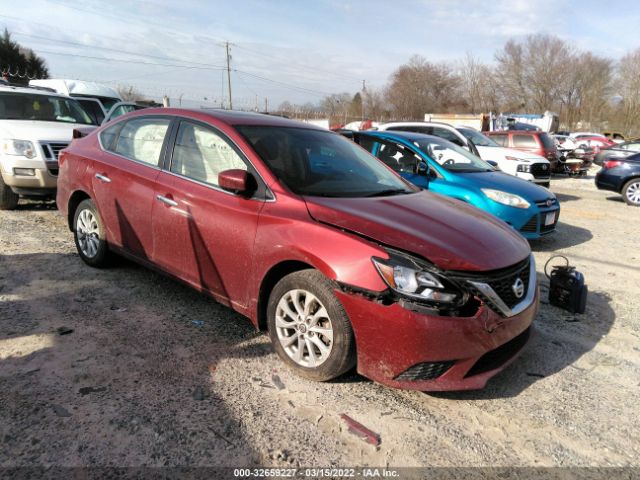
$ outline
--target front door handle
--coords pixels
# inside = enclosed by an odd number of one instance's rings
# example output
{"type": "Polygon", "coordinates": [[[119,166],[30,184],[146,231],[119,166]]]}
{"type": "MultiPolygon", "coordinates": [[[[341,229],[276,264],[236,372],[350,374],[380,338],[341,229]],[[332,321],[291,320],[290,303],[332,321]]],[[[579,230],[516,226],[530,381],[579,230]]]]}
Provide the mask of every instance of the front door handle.
{"type": "Polygon", "coordinates": [[[95,174],[95,178],[105,183],[111,183],[111,179],[108,177],[104,175],[100,174],[96,173],[98,174],[95,174]]]}
{"type": "Polygon", "coordinates": [[[178,205],[179,204],[175,201],[171,199],[158,194],[156,197],[157,199],[158,200],[170,206],[174,207],[178,205]]]}

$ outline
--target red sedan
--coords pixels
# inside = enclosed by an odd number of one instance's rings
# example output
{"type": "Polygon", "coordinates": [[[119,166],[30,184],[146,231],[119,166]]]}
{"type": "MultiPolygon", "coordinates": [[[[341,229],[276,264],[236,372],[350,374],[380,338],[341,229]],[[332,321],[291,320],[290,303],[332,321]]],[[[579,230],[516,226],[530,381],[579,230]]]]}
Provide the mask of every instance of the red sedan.
{"type": "Polygon", "coordinates": [[[266,115],[219,111],[214,113],[179,109],[149,109],[128,114],[73,142],[60,156],[57,202],[61,212],[66,215],[81,259],[93,267],[103,267],[115,252],[162,271],[206,293],[249,318],[257,328],[267,330],[278,356],[299,374],[314,380],[330,380],[355,367],[364,376],[391,386],[423,390],[478,389],[516,357],[526,343],[538,306],[536,271],[528,243],[507,224],[464,203],[413,187],[360,147],[337,134],[294,121],[266,115]]]}

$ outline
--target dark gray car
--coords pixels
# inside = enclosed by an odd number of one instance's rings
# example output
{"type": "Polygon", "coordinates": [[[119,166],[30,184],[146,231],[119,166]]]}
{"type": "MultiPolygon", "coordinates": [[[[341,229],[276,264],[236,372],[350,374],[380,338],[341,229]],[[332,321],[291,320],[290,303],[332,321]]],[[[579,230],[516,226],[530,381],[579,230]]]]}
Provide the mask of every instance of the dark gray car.
{"type": "Polygon", "coordinates": [[[594,162],[597,165],[602,166],[603,161],[607,159],[620,158],[625,158],[640,152],[640,139],[636,139],[631,141],[625,142],[605,149],[601,149],[599,153],[596,156],[594,162]]]}

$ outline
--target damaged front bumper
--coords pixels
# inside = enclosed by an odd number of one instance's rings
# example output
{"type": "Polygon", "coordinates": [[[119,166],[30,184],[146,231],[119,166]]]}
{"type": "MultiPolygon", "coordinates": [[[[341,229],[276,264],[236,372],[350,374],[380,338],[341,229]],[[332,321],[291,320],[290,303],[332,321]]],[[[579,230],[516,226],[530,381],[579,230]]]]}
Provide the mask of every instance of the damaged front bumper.
{"type": "Polygon", "coordinates": [[[516,358],[528,341],[532,322],[538,311],[539,289],[534,286],[534,297],[529,306],[510,317],[501,316],[482,302],[470,316],[442,316],[418,309],[407,308],[398,302],[381,302],[356,292],[340,290],[335,292],[351,320],[356,340],[359,373],[375,381],[392,387],[424,391],[470,390],[483,388],[490,378],[502,370],[516,358]]]}

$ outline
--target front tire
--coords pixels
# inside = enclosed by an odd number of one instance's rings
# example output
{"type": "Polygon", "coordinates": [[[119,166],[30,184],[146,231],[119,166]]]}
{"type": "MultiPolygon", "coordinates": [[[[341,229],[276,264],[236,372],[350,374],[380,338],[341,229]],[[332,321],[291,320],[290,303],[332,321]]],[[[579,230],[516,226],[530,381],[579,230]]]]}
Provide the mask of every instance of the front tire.
{"type": "Polygon", "coordinates": [[[622,190],[622,194],[625,201],[628,205],[639,207],[640,205],[640,178],[636,178],[631,180],[625,184],[622,190]]]}
{"type": "Polygon", "coordinates": [[[354,367],[356,363],[355,340],[351,324],[342,305],[333,293],[335,285],[317,270],[302,270],[288,275],[278,282],[271,293],[267,308],[267,319],[269,336],[276,351],[282,360],[301,377],[316,381],[326,381],[336,378],[354,367]]]}
{"type": "Polygon", "coordinates": [[[105,231],[102,220],[96,207],[92,200],[86,199],[79,204],[74,215],[73,231],[75,244],[79,255],[84,262],[92,267],[101,268],[109,265],[109,253],[107,244],[105,238],[105,231]]]}
{"type": "Polygon", "coordinates": [[[18,204],[19,199],[19,195],[12,191],[10,187],[5,184],[0,173],[0,210],[12,210],[16,208],[18,204]]]}

